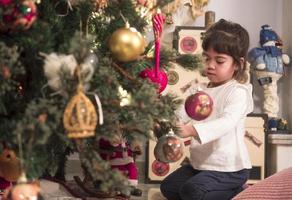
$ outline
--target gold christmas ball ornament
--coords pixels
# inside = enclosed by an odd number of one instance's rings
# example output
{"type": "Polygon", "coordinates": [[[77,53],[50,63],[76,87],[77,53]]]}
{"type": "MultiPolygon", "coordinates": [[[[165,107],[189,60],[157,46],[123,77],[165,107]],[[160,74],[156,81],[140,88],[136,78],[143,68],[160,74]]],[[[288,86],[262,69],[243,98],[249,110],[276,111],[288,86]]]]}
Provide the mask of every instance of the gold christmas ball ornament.
{"type": "Polygon", "coordinates": [[[124,28],[120,28],[114,32],[110,38],[109,43],[109,47],[112,53],[116,59],[122,62],[128,62],[136,60],[139,56],[141,54],[145,51],[145,40],[141,33],[136,30],[135,28],[131,27],[130,26],[128,22],[124,28]]]}
{"type": "Polygon", "coordinates": [[[94,106],[90,100],[83,92],[81,88],[79,88],[76,95],[72,97],[72,98],[67,105],[67,106],[63,115],[63,123],[65,128],[67,132],[67,136],[70,138],[83,138],[93,136],[95,135],[95,130],[97,123],[98,118],[94,106]]]}
{"type": "Polygon", "coordinates": [[[15,182],[19,178],[21,174],[21,170],[20,161],[16,156],[14,151],[8,149],[4,149],[1,155],[0,156],[0,176],[7,180],[8,181],[15,182]]]}

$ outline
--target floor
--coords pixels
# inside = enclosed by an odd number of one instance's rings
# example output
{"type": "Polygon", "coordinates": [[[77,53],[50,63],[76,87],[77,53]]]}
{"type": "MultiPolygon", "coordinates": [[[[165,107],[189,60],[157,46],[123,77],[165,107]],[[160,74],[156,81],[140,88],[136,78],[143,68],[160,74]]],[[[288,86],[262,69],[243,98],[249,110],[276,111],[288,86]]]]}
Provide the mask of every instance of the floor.
{"type": "Polygon", "coordinates": [[[130,200],[167,200],[161,195],[159,187],[161,186],[158,184],[148,184],[146,183],[145,170],[145,163],[143,162],[139,162],[139,160],[136,164],[139,170],[139,180],[138,188],[143,190],[142,196],[140,197],[131,196],[130,200]]]}
{"type": "MultiPolygon", "coordinates": [[[[80,164],[78,159],[71,159],[67,166],[66,173],[66,179],[69,180],[66,185],[65,185],[47,180],[43,180],[40,182],[42,191],[43,191],[43,196],[45,200],[80,200],[79,196],[86,196],[89,194],[84,193],[84,191],[77,186],[75,181],[73,181],[73,177],[77,175],[82,179],[82,174],[80,174],[81,169],[80,164]],[[72,185],[70,183],[72,179],[72,185]],[[72,195],[73,193],[78,195],[72,195]]],[[[160,192],[159,188],[159,184],[147,184],[145,180],[146,180],[145,175],[145,162],[136,162],[139,172],[138,188],[142,190],[142,196],[131,196],[129,200],[166,200],[160,192]]],[[[89,197],[85,200],[99,200],[100,198],[89,197]]],[[[102,198],[104,200],[113,200],[113,198],[102,198]]]]}
{"type": "MultiPolygon", "coordinates": [[[[67,183],[67,186],[65,187],[61,184],[46,180],[41,180],[40,182],[42,193],[43,196],[45,200],[78,200],[82,199],[77,197],[80,196],[86,196],[91,195],[88,193],[83,193],[85,192],[79,189],[81,188],[74,188],[74,186],[67,183]]],[[[137,187],[142,190],[142,196],[132,196],[131,195],[130,200],[166,200],[161,194],[159,189],[159,185],[157,184],[148,184],[142,183],[137,187]]],[[[106,200],[113,200],[116,198],[105,198],[87,197],[86,200],[97,200],[101,199],[106,200]]]]}
{"type": "Polygon", "coordinates": [[[140,185],[139,183],[139,188],[143,190],[143,193],[141,197],[139,197],[131,196],[130,200],[165,200],[167,199],[163,198],[162,194],[160,193],[159,186],[158,184],[147,184],[141,183],[140,185]]]}

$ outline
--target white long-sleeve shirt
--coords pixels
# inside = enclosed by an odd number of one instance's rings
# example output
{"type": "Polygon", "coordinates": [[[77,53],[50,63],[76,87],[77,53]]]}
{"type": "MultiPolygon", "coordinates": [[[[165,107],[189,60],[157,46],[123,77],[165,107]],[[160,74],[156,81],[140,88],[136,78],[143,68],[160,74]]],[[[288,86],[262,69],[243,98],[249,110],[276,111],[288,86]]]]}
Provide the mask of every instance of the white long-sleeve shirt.
{"type": "MultiPolygon", "coordinates": [[[[245,129],[245,118],[247,114],[253,111],[252,88],[250,84],[243,85],[234,80],[232,80],[224,84],[216,87],[210,88],[204,87],[203,91],[210,95],[213,101],[213,111],[209,117],[202,121],[196,121],[192,120],[193,125],[197,132],[199,137],[199,141],[193,138],[191,139],[190,156],[191,165],[196,169],[203,170],[209,170],[229,172],[236,171],[246,168],[251,168],[251,164],[246,146],[244,141],[245,129]]],[[[181,110],[178,113],[181,119],[185,122],[189,120],[185,112],[181,110]]]]}

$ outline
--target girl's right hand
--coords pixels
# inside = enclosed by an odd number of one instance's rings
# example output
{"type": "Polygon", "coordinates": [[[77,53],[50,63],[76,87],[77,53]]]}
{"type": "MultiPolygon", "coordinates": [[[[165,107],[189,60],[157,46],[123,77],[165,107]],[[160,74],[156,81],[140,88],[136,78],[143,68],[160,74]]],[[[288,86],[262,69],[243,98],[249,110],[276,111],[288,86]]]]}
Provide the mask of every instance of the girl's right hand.
{"type": "Polygon", "coordinates": [[[179,136],[183,138],[192,137],[197,137],[198,135],[195,129],[192,125],[193,124],[184,124],[180,122],[178,124],[177,122],[177,127],[180,129],[179,136]]]}

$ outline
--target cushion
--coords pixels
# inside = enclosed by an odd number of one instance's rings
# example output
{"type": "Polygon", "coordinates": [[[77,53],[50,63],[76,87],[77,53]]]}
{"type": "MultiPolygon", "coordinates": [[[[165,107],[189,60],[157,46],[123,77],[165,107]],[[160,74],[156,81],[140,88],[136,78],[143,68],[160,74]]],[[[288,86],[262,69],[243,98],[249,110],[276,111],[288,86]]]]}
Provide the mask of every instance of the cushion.
{"type": "Polygon", "coordinates": [[[257,183],[249,187],[234,197],[232,200],[285,200],[292,199],[292,167],[283,170],[257,183]]]}

